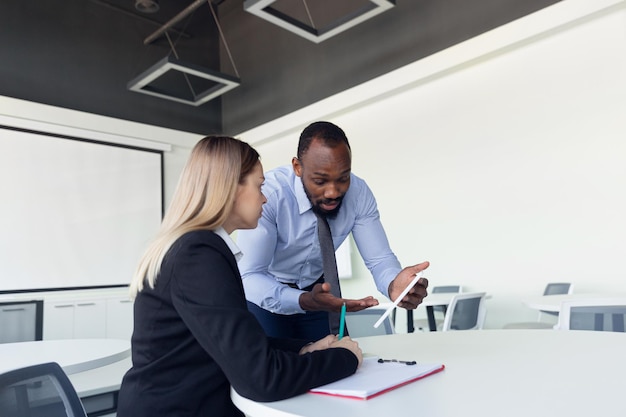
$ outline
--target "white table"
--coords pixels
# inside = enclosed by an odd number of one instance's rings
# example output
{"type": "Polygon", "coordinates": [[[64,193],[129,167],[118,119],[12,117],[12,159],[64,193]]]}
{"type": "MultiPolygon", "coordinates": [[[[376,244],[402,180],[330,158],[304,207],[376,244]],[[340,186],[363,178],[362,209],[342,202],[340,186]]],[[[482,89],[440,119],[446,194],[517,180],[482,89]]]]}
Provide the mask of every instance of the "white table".
{"type": "Polygon", "coordinates": [[[583,299],[598,298],[604,298],[613,296],[614,295],[593,294],[575,293],[577,294],[561,294],[538,296],[523,300],[523,302],[527,307],[538,310],[559,313],[562,301],[571,301],[583,299]]]}
{"type": "Polygon", "coordinates": [[[366,401],[306,394],[282,401],[266,403],[257,403],[244,398],[231,390],[232,400],[243,412],[252,417],[315,417],[344,417],[349,416],[370,417],[416,415],[435,417],[470,416],[491,417],[534,417],[553,416],[586,417],[598,415],[605,417],[623,417],[626,413],[626,403],[623,399],[623,376],[626,371],[626,334],[610,332],[519,330],[483,330],[479,331],[423,332],[371,337],[359,339],[360,345],[365,353],[389,358],[446,364],[444,371],[366,401]]]}
{"type": "Polygon", "coordinates": [[[48,340],[0,344],[0,357],[4,359],[0,364],[0,373],[14,369],[47,362],[57,362],[68,375],[101,367],[120,361],[131,356],[130,342],[125,340],[111,339],[68,339],[66,340],[48,340]]]}

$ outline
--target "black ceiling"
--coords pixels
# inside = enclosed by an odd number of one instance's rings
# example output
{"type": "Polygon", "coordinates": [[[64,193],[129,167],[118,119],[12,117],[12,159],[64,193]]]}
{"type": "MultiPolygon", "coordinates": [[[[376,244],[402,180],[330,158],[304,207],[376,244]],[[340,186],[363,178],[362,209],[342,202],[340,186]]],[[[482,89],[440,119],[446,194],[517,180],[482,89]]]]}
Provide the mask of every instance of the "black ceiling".
{"type": "MultiPolygon", "coordinates": [[[[181,60],[240,78],[241,85],[218,98],[196,107],[129,91],[127,83],[172,52],[171,43],[163,36],[145,45],[145,40],[161,26],[191,4],[194,0],[159,0],[160,10],[154,14],[140,14],[134,8],[135,0],[75,0],[47,1],[1,0],[0,9],[0,95],[12,97],[129,120],[203,134],[215,133],[236,134],[383,74],[557,2],[552,0],[397,0],[395,7],[355,27],[317,44],[244,11],[243,0],[211,0],[234,63],[234,69],[222,43],[208,3],[203,4],[175,25],[169,36],[181,60]]],[[[317,25],[335,17],[354,5],[359,6],[368,0],[277,0],[276,6],[301,20],[305,19],[303,3],[307,5],[317,25]]]]}

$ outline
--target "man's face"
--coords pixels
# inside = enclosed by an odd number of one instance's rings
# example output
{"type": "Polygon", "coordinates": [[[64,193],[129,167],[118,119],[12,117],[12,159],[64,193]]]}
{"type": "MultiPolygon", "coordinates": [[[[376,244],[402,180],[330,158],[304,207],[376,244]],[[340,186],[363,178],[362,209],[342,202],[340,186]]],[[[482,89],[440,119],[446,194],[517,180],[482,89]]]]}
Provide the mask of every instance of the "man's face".
{"type": "Polygon", "coordinates": [[[327,216],[333,217],[338,213],[342,200],[350,185],[351,161],[351,154],[347,145],[341,144],[334,147],[326,147],[322,141],[314,139],[308,150],[301,159],[293,158],[292,163],[294,171],[302,180],[305,192],[311,203],[314,211],[327,216]]]}

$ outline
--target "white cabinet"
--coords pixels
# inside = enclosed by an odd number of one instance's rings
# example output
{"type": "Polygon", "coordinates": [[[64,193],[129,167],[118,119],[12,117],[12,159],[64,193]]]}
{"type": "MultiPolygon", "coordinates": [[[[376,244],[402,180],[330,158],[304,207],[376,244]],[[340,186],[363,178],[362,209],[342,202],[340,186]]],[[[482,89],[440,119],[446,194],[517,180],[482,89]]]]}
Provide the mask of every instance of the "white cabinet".
{"type": "Polygon", "coordinates": [[[105,338],[106,334],[106,304],[104,299],[83,299],[81,300],[64,300],[52,301],[46,300],[44,303],[44,313],[43,336],[45,340],[57,339],[100,338],[105,338]]]}
{"type": "Polygon", "coordinates": [[[70,301],[50,302],[45,300],[44,305],[43,340],[60,339],[72,339],[74,332],[74,303],[70,301]]]}
{"type": "Polygon", "coordinates": [[[128,296],[128,289],[124,288],[104,289],[72,290],[68,291],[0,295],[0,342],[31,340],[42,340],[110,338],[130,340],[133,329],[133,303],[128,296]]]}
{"type": "Polygon", "coordinates": [[[91,338],[106,338],[106,300],[85,300],[77,302],[76,301],[74,315],[74,339],[91,338]]]}
{"type": "Polygon", "coordinates": [[[106,301],[107,310],[106,315],[106,338],[112,338],[130,340],[133,329],[133,303],[128,296],[122,297],[108,298],[106,301]]]}

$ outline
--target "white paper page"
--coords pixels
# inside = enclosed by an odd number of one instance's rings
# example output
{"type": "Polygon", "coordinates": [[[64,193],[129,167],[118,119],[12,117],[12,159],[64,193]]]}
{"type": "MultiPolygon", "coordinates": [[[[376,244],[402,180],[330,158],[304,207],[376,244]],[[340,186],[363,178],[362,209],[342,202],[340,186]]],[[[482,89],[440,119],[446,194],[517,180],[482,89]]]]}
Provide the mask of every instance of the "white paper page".
{"type": "Polygon", "coordinates": [[[443,364],[432,364],[434,363],[409,365],[402,363],[379,363],[377,357],[364,358],[362,366],[353,375],[338,381],[312,389],[310,392],[362,398],[367,398],[377,393],[413,380],[422,376],[427,375],[441,368],[443,364]]]}

